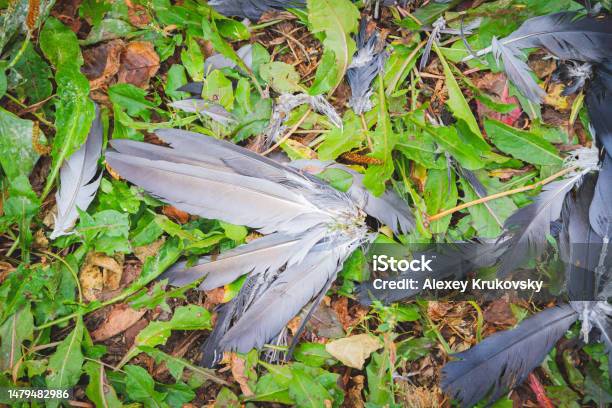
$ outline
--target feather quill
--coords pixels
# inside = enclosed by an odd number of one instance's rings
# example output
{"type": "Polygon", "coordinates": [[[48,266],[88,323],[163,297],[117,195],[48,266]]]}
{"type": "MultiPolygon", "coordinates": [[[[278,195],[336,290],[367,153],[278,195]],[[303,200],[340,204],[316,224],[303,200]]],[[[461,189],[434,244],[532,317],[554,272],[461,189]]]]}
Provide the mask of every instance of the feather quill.
{"type": "Polygon", "coordinates": [[[492,402],[499,398],[504,392],[521,384],[533,369],[539,365],[558,340],[577,319],[578,315],[570,305],[565,305],[547,309],[523,321],[513,330],[495,333],[470,349],[455,355],[459,359],[446,364],[442,371],[442,388],[449,395],[459,401],[462,407],[471,407],[487,396],[487,402],[492,402]]]}
{"type": "Polygon", "coordinates": [[[79,216],[78,210],[85,211],[94,199],[101,181],[101,173],[97,178],[98,162],[102,153],[103,131],[99,108],[96,106],[95,117],[85,143],[62,164],[60,171],[60,187],[56,194],[57,212],[55,216],[55,226],[49,238],[53,239],[69,234],[79,216]]]}

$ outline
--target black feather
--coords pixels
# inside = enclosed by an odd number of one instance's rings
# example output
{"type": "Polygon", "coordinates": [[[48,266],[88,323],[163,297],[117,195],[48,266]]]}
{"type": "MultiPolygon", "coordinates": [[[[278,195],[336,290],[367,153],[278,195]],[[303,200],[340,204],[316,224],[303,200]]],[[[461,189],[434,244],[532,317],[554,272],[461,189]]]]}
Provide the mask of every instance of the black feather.
{"type": "Polygon", "coordinates": [[[595,232],[607,242],[612,235],[612,157],[606,154],[598,177],[589,211],[589,218],[591,226],[595,232]]]}
{"type": "Polygon", "coordinates": [[[600,149],[605,148],[609,155],[612,154],[612,114],[610,114],[610,108],[612,105],[612,61],[605,65],[601,65],[597,67],[593,80],[590,85],[585,97],[585,101],[588,109],[591,123],[595,131],[595,136],[600,149]]]}
{"type": "Polygon", "coordinates": [[[487,402],[493,402],[507,391],[521,384],[533,369],[540,365],[543,360],[558,340],[579,317],[571,306],[564,305],[547,309],[523,321],[513,330],[495,333],[470,349],[455,355],[459,360],[449,362],[443,368],[441,386],[446,393],[459,401],[462,407],[471,407],[487,396],[487,402]]]}

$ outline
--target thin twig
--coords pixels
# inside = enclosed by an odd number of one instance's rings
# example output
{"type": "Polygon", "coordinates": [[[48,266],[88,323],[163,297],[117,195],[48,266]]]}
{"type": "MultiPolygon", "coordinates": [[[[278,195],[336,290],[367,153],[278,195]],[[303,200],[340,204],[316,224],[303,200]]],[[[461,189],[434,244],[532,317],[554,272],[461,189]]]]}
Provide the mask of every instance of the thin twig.
{"type": "Polygon", "coordinates": [[[503,192],[498,193],[472,201],[465,203],[429,217],[429,222],[435,221],[454,213],[473,206],[491,201],[500,198],[535,189],[536,188],[547,184],[577,169],[577,166],[573,166],[562,170],[552,175],[547,178],[530,185],[521,187],[503,192]]]}

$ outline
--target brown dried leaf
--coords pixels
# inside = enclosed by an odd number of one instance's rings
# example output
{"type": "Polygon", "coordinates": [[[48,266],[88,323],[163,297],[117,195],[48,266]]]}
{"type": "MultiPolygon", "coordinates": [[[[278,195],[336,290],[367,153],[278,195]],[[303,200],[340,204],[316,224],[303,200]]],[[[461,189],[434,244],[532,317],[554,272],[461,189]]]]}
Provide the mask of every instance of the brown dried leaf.
{"type": "Polygon", "coordinates": [[[111,80],[119,72],[121,55],[125,47],[124,42],[118,38],[107,43],[105,43],[93,48],[87,49],[83,51],[84,65],[82,69],[83,74],[89,79],[91,91],[92,90],[107,86],[111,80]]]}
{"type": "Polygon", "coordinates": [[[382,342],[375,336],[368,334],[361,334],[336,340],[326,344],[325,348],[327,352],[346,366],[358,369],[362,369],[366,359],[375,351],[383,347],[382,342]]]}
{"type": "Polygon", "coordinates": [[[250,387],[248,383],[248,378],[245,373],[246,369],[245,361],[241,358],[235,353],[231,353],[230,362],[231,369],[232,375],[237,383],[238,383],[243,394],[247,397],[253,396],[254,394],[250,387]]]}
{"type": "Polygon", "coordinates": [[[184,224],[188,222],[189,220],[189,214],[175,207],[171,206],[163,206],[162,209],[162,213],[173,220],[179,223],[180,224],[184,224]]]}
{"type": "Polygon", "coordinates": [[[139,4],[133,4],[130,0],[126,0],[125,2],[128,8],[128,18],[131,24],[138,28],[144,29],[148,26],[151,21],[149,16],[145,7],[139,4]]]}
{"type": "Polygon", "coordinates": [[[358,375],[354,377],[353,376],[352,380],[355,385],[348,390],[347,397],[346,406],[357,408],[363,408],[365,405],[362,397],[362,393],[364,386],[364,381],[365,379],[363,375],[358,375]]]}
{"type": "Polygon", "coordinates": [[[122,333],[139,321],[146,312],[146,309],[136,310],[133,309],[126,304],[119,304],[114,306],[110,313],[108,315],[105,322],[101,324],[98,328],[91,333],[92,339],[95,341],[103,341],[122,333]]]}
{"type": "Polygon", "coordinates": [[[123,255],[119,255],[114,258],[105,255],[101,253],[90,252],[87,256],[85,262],[80,271],[79,278],[85,299],[89,301],[96,300],[103,290],[114,290],[118,289],[123,271],[123,255]]]}
{"type": "Polygon", "coordinates": [[[484,319],[487,323],[492,324],[506,328],[514,326],[517,322],[516,318],[512,312],[509,301],[508,301],[507,297],[503,297],[503,298],[495,300],[483,311],[483,315],[484,319]]]}
{"type": "Polygon", "coordinates": [[[135,256],[142,262],[144,263],[148,257],[156,255],[159,249],[165,242],[165,238],[163,237],[159,239],[148,245],[141,246],[135,247],[133,251],[135,256]]]}
{"type": "Polygon", "coordinates": [[[125,48],[121,58],[121,64],[118,75],[118,82],[123,83],[129,83],[142,88],[148,87],[150,79],[157,73],[160,63],[159,57],[155,51],[152,43],[144,41],[136,41],[128,44],[125,48]]]}

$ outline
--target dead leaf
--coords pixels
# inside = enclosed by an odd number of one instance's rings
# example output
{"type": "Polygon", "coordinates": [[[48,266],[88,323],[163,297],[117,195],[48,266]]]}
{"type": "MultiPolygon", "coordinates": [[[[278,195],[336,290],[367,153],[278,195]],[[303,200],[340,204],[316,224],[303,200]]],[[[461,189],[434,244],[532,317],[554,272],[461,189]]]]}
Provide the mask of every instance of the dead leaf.
{"type": "Polygon", "coordinates": [[[118,38],[107,43],[105,43],[93,48],[87,49],[83,51],[84,65],[82,69],[83,74],[89,79],[91,91],[92,90],[107,86],[111,80],[119,72],[121,55],[125,47],[125,43],[118,38]]]}
{"type": "Polygon", "coordinates": [[[371,355],[371,353],[383,347],[382,342],[375,336],[368,334],[361,334],[332,341],[325,346],[326,351],[346,366],[358,369],[362,369],[366,359],[371,355]]]}
{"type": "Polygon", "coordinates": [[[126,304],[119,304],[114,306],[110,313],[108,315],[105,322],[101,324],[98,328],[91,333],[92,339],[95,341],[103,341],[115,336],[125,331],[139,321],[146,312],[146,309],[136,310],[133,309],[126,304]]]}
{"type": "Polygon", "coordinates": [[[118,82],[123,83],[129,83],[142,88],[147,88],[150,80],[158,71],[160,63],[159,57],[155,51],[153,46],[150,42],[140,41],[136,41],[128,44],[124,50],[121,57],[121,63],[118,75],[118,82]]]}
{"type": "Polygon", "coordinates": [[[145,7],[139,4],[133,4],[130,0],[126,0],[125,3],[128,8],[128,18],[131,24],[138,28],[143,29],[147,28],[151,21],[149,16],[145,7]]]}
{"type": "Polygon", "coordinates": [[[184,224],[188,222],[189,220],[189,214],[173,206],[163,206],[162,209],[162,213],[173,220],[179,223],[180,224],[184,224]]]}
{"type": "Polygon", "coordinates": [[[165,241],[164,237],[159,239],[148,245],[141,246],[135,247],[133,251],[135,256],[142,262],[144,263],[149,256],[155,256],[158,252],[159,248],[163,245],[165,241]]]}
{"type": "Polygon", "coordinates": [[[548,87],[544,101],[544,104],[551,106],[555,109],[561,111],[567,111],[571,107],[568,100],[568,97],[561,95],[565,88],[565,85],[561,83],[551,83],[548,87]]]}
{"type": "Polygon", "coordinates": [[[248,383],[248,378],[245,373],[246,369],[245,361],[241,358],[235,353],[231,353],[230,362],[231,369],[232,375],[236,381],[239,385],[243,394],[247,397],[253,396],[254,394],[250,387],[248,383]]]}
{"type": "Polygon", "coordinates": [[[91,301],[96,300],[103,290],[114,290],[118,289],[123,271],[123,255],[118,255],[114,258],[105,255],[101,253],[90,252],[87,256],[85,262],[82,267],[79,274],[79,278],[84,296],[86,300],[91,301]]]}
{"type": "Polygon", "coordinates": [[[314,312],[307,325],[310,330],[319,337],[332,339],[337,338],[341,338],[346,335],[339,317],[335,310],[325,303],[321,303],[317,309],[314,312]]]}
{"type": "Polygon", "coordinates": [[[509,301],[508,301],[507,297],[503,297],[503,298],[495,300],[483,311],[484,320],[488,323],[492,324],[506,328],[513,327],[517,322],[516,318],[512,312],[509,301]]]}
{"type": "Polygon", "coordinates": [[[363,408],[365,405],[362,397],[362,393],[364,386],[364,381],[365,379],[363,375],[358,375],[354,377],[353,376],[352,380],[355,385],[348,390],[347,397],[347,402],[346,406],[357,408],[363,408]]]}

